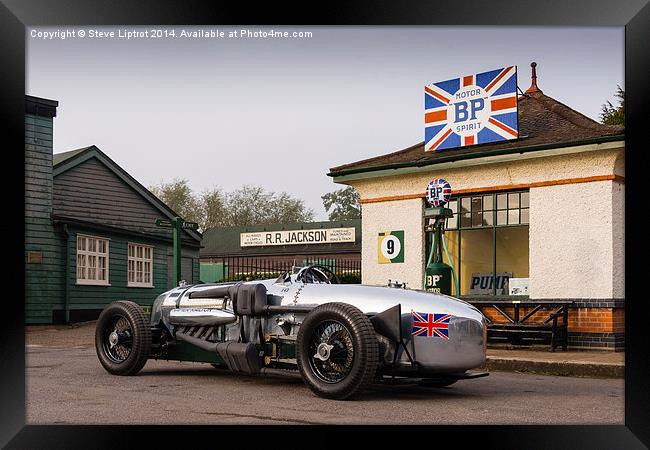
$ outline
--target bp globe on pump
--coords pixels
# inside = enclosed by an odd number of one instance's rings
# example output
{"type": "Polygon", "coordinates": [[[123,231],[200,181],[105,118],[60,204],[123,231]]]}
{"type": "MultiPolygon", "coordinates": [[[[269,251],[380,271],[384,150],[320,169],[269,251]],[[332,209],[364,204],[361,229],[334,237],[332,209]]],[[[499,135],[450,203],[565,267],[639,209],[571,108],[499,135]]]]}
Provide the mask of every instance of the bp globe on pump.
{"type": "Polygon", "coordinates": [[[445,180],[441,178],[436,178],[431,181],[427,187],[426,196],[427,202],[431,205],[435,207],[441,207],[445,205],[449,200],[451,196],[451,187],[449,183],[445,180]]]}
{"type": "MultiPolygon", "coordinates": [[[[444,229],[447,218],[451,217],[454,213],[449,209],[444,207],[450,200],[452,191],[451,186],[447,181],[442,178],[435,178],[428,184],[426,196],[427,201],[432,207],[425,209],[425,217],[427,220],[426,230],[432,233],[431,246],[425,272],[424,286],[426,291],[438,293],[447,295],[451,295],[451,283],[452,277],[455,279],[452,267],[443,262],[443,247],[446,253],[446,245],[444,239],[444,229]]],[[[447,258],[449,261],[449,256],[447,253],[447,258]]]]}

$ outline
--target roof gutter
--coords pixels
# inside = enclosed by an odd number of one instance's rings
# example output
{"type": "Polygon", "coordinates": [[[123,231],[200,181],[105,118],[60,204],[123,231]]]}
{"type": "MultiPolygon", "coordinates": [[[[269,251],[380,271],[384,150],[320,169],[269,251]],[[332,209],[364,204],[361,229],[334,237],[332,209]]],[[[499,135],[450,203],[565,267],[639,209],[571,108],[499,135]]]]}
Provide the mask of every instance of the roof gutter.
{"type": "Polygon", "coordinates": [[[369,167],[344,170],[334,172],[330,171],[327,175],[333,177],[335,182],[339,182],[357,179],[368,178],[372,178],[395,175],[405,172],[415,172],[423,170],[424,167],[434,166],[461,161],[472,160],[511,155],[528,153],[554,149],[564,149],[570,147],[575,147],[620,141],[624,141],[625,135],[615,135],[569,142],[502,149],[487,150],[483,152],[467,154],[442,156],[433,160],[397,163],[388,164],[369,167]],[[365,176],[357,176],[360,174],[368,174],[365,176]],[[398,169],[413,169],[403,171],[398,169]],[[373,173],[382,171],[388,173],[373,173]]]}
{"type": "MultiPolygon", "coordinates": [[[[86,228],[103,232],[118,234],[118,235],[130,237],[134,237],[162,242],[169,244],[173,242],[170,237],[150,234],[143,231],[141,232],[90,222],[85,221],[78,219],[53,214],[52,219],[54,224],[65,224],[82,228],[86,228]]],[[[199,249],[203,247],[200,242],[192,241],[186,239],[182,241],[182,247],[191,247],[199,249]]]]}

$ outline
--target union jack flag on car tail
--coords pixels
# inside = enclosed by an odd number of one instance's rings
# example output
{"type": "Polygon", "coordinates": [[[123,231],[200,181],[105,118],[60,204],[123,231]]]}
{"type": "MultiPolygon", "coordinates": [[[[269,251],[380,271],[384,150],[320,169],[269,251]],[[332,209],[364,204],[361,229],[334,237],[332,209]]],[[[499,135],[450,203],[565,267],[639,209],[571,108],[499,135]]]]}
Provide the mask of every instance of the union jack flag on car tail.
{"type": "Polygon", "coordinates": [[[422,313],[412,311],[412,317],[413,321],[412,336],[433,337],[445,339],[449,339],[449,321],[452,316],[448,314],[422,313]]]}
{"type": "Polygon", "coordinates": [[[425,86],[425,151],[433,151],[512,139],[516,139],[518,135],[517,104],[517,74],[516,65],[436,83],[425,86]]]}

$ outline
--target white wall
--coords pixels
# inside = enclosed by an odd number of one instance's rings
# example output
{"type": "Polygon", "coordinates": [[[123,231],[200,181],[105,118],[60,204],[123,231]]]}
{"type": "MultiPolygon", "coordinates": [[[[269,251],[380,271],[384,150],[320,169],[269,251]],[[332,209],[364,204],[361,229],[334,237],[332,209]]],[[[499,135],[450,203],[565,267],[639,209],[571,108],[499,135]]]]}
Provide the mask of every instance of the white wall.
{"type": "Polygon", "coordinates": [[[404,200],[363,204],[362,209],[362,284],[386,285],[389,279],[395,281],[406,282],[408,287],[421,289],[423,285],[424,268],[423,215],[423,204],[422,199],[404,200]],[[378,264],[378,234],[383,231],[404,230],[404,263],[378,264]]]}
{"type": "Polygon", "coordinates": [[[613,281],[613,298],[625,298],[625,252],[624,248],[625,244],[625,186],[615,182],[612,189],[613,195],[613,215],[612,219],[613,227],[613,234],[612,238],[613,248],[613,267],[612,271],[613,281]]]}
{"type": "MultiPolygon", "coordinates": [[[[491,186],[512,186],[567,180],[569,184],[531,188],[530,233],[530,294],[532,298],[624,298],[624,186],[615,181],[596,181],[577,183],[570,181],[581,178],[617,175],[624,176],[624,147],[609,149],[492,164],[452,168],[387,177],[361,179],[347,182],[358,190],[362,200],[385,197],[423,194],[431,178],[442,177],[451,183],[453,190],[476,189],[487,192],[491,186]]],[[[422,198],[364,203],[362,218],[362,282],[366,284],[386,284],[389,279],[407,282],[410,287],[421,288],[425,261],[422,212],[422,198]],[[377,236],[380,231],[405,230],[405,263],[389,264],[377,264],[377,236]]]]}
{"type": "Polygon", "coordinates": [[[529,230],[530,266],[530,296],[535,299],[552,298],[612,298],[620,295],[620,282],[623,278],[620,263],[616,260],[620,258],[621,242],[616,242],[623,234],[618,228],[622,225],[622,217],[614,220],[614,201],[619,202],[620,185],[612,181],[603,181],[533,188],[530,189],[530,226],[529,230]]]}
{"type": "Polygon", "coordinates": [[[362,199],[368,199],[411,194],[423,194],[432,178],[442,177],[450,183],[453,190],[466,189],[478,189],[487,191],[492,187],[525,184],[599,176],[620,175],[624,164],[624,148],[592,151],[563,155],[518,160],[499,163],[485,164],[463,167],[439,169],[432,169],[427,171],[387,177],[360,179],[347,182],[358,190],[362,199]]]}

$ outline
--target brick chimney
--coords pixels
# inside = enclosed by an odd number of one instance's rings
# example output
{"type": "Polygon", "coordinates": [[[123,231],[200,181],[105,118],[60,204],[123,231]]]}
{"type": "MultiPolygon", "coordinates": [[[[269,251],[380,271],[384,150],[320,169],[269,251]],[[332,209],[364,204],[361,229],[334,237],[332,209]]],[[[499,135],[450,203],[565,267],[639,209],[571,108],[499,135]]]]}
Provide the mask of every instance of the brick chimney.
{"type": "Polygon", "coordinates": [[[540,95],[544,93],[541,90],[537,85],[537,78],[536,69],[537,63],[532,61],[531,66],[531,85],[525,92],[525,94],[533,94],[540,95]]]}

